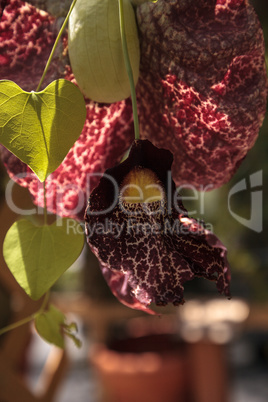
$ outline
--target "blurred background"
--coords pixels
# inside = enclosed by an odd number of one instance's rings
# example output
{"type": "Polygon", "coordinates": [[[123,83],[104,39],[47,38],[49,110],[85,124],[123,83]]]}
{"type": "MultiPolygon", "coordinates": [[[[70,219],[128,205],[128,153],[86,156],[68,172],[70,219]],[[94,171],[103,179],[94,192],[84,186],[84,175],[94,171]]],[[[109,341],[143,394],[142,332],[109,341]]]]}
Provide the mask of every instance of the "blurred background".
{"type": "MultiPolygon", "coordinates": [[[[268,402],[268,254],[267,246],[268,212],[267,193],[268,173],[268,119],[267,115],[257,141],[230,182],[219,189],[206,193],[195,193],[191,190],[181,189],[185,205],[190,215],[205,222],[227,247],[232,276],[231,292],[233,297],[230,302],[219,298],[214,284],[199,278],[185,285],[185,298],[187,302],[182,308],[166,308],[162,317],[149,317],[120,305],[110,292],[99,270],[97,260],[86,248],[77,262],[60,279],[53,288],[52,301],[67,314],[68,320],[78,322],[78,335],[83,342],[82,348],[78,349],[69,341],[64,352],[47,344],[37,336],[32,325],[26,325],[0,338],[0,402],[23,402],[40,401],[73,402],[74,398],[81,402],[162,402],[268,402]],[[261,194],[262,204],[254,216],[263,225],[255,228],[246,226],[252,216],[252,190],[261,194]],[[257,187],[251,188],[250,177],[256,173],[263,180],[257,187]],[[245,179],[246,189],[232,194],[233,187],[245,179]]],[[[0,256],[1,273],[0,292],[0,327],[34,313],[40,304],[29,301],[13,280],[0,256]]],[[[0,166],[0,242],[16,217],[5,205],[5,189],[8,179],[4,169],[0,166]]],[[[263,27],[267,50],[268,46],[268,3],[264,0],[251,0],[263,27]]],[[[14,186],[14,194],[17,204],[23,208],[32,204],[27,190],[14,186]]]]}

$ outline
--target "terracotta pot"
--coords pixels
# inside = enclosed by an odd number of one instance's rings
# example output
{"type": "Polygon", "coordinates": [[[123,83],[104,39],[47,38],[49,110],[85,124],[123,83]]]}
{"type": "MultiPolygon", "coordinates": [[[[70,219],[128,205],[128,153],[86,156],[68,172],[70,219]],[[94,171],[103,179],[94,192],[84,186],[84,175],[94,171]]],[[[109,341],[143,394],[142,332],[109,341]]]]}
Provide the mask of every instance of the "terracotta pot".
{"type": "Polygon", "coordinates": [[[104,392],[104,401],[107,402],[175,402],[185,402],[184,396],[186,388],[187,374],[184,352],[182,346],[172,335],[166,334],[152,334],[149,335],[131,338],[127,338],[123,340],[111,342],[109,346],[103,344],[95,346],[91,352],[90,358],[93,366],[99,379],[101,388],[104,392]]]}

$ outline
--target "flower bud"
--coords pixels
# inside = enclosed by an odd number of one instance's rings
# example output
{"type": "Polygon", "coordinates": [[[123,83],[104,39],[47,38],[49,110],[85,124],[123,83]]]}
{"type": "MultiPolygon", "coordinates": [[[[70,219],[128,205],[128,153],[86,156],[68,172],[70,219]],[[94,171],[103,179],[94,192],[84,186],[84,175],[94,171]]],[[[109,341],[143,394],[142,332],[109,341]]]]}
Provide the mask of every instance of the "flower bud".
{"type": "MultiPolygon", "coordinates": [[[[124,61],[120,31],[118,0],[79,0],[76,4],[71,14],[69,21],[69,35],[68,39],[69,55],[72,69],[78,84],[84,95],[93,100],[98,102],[111,103],[125,99],[130,96],[130,87],[129,80],[124,61]]],[[[132,6],[129,0],[124,0],[123,5],[127,46],[135,84],[138,80],[140,56],[139,42],[134,11],[132,6]]]]}

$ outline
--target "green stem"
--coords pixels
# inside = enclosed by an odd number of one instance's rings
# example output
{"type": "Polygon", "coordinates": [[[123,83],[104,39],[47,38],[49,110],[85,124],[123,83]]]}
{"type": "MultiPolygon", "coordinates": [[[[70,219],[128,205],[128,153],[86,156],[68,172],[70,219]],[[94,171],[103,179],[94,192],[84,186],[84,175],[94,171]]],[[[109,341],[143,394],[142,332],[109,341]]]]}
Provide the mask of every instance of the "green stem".
{"type": "Polygon", "coordinates": [[[7,326],[1,329],[0,330],[0,336],[5,333],[17,328],[35,319],[38,315],[42,314],[46,307],[49,297],[49,293],[48,291],[45,295],[44,299],[41,306],[39,310],[31,315],[21,320],[7,326]]]}
{"type": "Polygon", "coordinates": [[[139,127],[139,122],[137,108],[137,104],[135,86],[134,82],[133,73],[129,56],[127,45],[125,29],[124,17],[123,4],[123,0],[118,0],[119,4],[119,11],[120,29],[123,52],[123,53],[125,65],[129,80],[131,92],[133,115],[134,124],[135,138],[136,140],[140,138],[139,127]]]}
{"type": "Polygon", "coordinates": [[[75,5],[77,0],[73,0],[67,15],[59,32],[55,41],[49,57],[48,59],[43,73],[37,88],[36,91],[37,92],[39,91],[44,80],[46,74],[51,63],[55,50],[60,39],[65,29],[68,22],[69,17],[75,5]]]}
{"type": "MultiPolygon", "coordinates": [[[[68,22],[68,20],[77,0],[73,0],[66,17],[59,32],[55,41],[49,57],[46,64],[44,71],[37,87],[36,91],[37,93],[40,89],[48,70],[52,60],[55,50],[62,35],[65,29],[68,22]]],[[[46,184],[45,180],[43,184],[44,204],[44,225],[48,224],[47,223],[47,212],[46,191],[46,184]]]]}

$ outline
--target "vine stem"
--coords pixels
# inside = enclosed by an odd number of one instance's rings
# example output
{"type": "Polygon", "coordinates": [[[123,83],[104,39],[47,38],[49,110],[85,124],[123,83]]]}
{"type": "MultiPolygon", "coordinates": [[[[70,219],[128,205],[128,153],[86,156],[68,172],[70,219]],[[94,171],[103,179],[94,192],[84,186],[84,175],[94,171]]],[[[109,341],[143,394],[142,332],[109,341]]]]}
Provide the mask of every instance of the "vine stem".
{"type": "MultiPolygon", "coordinates": [[[[40,89],[48,70],[52,60],[55,50],[64,31],[68,22],[71,13],[75,5],[77,0],[73,0],[71,5],[59,32],[53,46],[48,59],[44,70],[38,85],[35,92],[38,92],[40,89]]],[[[47,210],[46,189],[46,179],[43,183],[43,189],[44,209],[44,225],[48,224],[47,223],[47,210]]],[[[1,336],[1,331],[0,334],[1,336]]]]}
{"type": "Polygon", "coordinates": [[[120,30],[122,45],[124,59],[125,65],[129,80],[131,93],[132,105],[134,125],[135,137],[136,140],[140,138],[139,126],[139,122],[137,108],[137,104],[135,86],[134,82],[133,73],[130,60],[128,51],[127,44],[125,29],[124,15],[123,4],[123,0],[118,0],[119,6],[119,12],[120,30]]]}
{"type": "Polygon", "coordinates": [[[45,295],[44,299],[40,308],[38,311],[23,319],[0,329],[0,336],[7,332],[8,332],[21,326],[33,320],[38,316],[43,313],[43,312],[45,309],[48,302],[49,297],[49,293],[48,291],[45,295]]]}
{"type": "Polygon", "coordinates": [[[55,41],[53,46],[49,57],[46,64],[44,71],[37,87],[36,91],[37,93],[40,89],[46,75],[49,67],[51,63],[55,50],[62,35],[65,29],[68,22],[69,17],[75,5],[77,0],[73,0],[66,17],[63,23],[55,41]]]}

